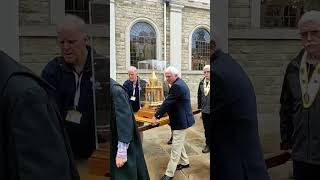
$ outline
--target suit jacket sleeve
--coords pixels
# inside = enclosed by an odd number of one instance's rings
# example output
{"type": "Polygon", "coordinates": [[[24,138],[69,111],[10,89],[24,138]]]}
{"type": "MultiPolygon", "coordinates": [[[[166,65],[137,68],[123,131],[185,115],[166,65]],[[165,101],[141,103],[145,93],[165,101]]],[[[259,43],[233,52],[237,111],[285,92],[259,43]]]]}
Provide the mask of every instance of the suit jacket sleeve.
{"type": "Polygon", "coordinates": [[[67,152],[66,146],[62,132],[62,129],[57,116],[56,111],[52,110],[52,104],[50,104],[48,96],[42,88],[38,87],[30,88],[25,91],[17,99],[13,105],[10,115],[11,119],[12,139],[15,152],[18,176],[24,179],[38,179],[55,180],[59,179],[63,180],[67,180],[71,179],[70,158],[67,152]]]}
{"type": "Polygon", "coordinates": [[[134,125],[135,122],[134,115],[128,100],[128,97],[124,89],[119,85],[114,85],[112,89],[112,93],[115,113],[115,117],[118,136],[118,141],[120,141],[124,143],[129,143],[133,140],[134,130],[135,126],[134,125]]]}
{"type": "Polygon", "coordinates": [[[288,68],[287,70],[284,79],[282,89],[280,100],[281,105],[280,110],[280,124],[281,142],[281,149],[291,149],[292,144],[291,139],[291,138],[293,131],[292,112],[293,112],[292,108],[293,104],[292,99],[292,95],[289,87],[288,80],[288,68]]]}
{"type": "Polygon", "coordinates": [[[159,119],[160,118],[167,112],[175,106],[177,101],[181,95],[180,87],[178,85],[174,84],[173,84],[170,89],[167,97],[162,104],[157,112],[156,111],[155,117],[159,119]]]}

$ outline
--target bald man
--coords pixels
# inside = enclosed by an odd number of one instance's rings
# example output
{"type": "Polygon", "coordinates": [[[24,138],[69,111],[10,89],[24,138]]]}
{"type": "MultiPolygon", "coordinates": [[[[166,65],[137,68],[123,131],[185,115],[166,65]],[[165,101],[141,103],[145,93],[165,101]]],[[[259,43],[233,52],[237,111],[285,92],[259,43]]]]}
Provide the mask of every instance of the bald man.
{"type": "Polygon", "coordinates": [[[94,109],[92,85],[92,79],[91,52],[95,60],[98,59],[106,59],[103,57],[96,54],[88,44],[88,39],[84,21],[79,17],[72,15],[67,15],[61,23],[57,25],[57,42],[61,52],[61,56],[56,57],[46,65],[42,73],[42,77],[55,87],[56,91],[56,100],[59,106],[65,125],[67,132],[69,136],[72,149],[76,159],[86,159],[90,157],[95,148],[95,132],[94,109]]]}

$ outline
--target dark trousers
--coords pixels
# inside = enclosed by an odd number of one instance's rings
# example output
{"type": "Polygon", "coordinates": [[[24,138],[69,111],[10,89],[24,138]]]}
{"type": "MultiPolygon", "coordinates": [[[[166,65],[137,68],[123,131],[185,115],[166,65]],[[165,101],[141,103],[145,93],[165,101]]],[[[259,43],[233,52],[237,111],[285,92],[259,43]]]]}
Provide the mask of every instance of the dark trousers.
{"type": "Polygon", "coordinates": [[[202,113],[202,117],[204,130],[206,141],[206,146],[207,144],[210,148],[210,114],[204,113],[202,113]]]}
{"type": "Polygon", "coordinates": [[[293,173],[295,180],[320,180],[320,165],[305,163],[306,162],[293,161],[293,173]]]}

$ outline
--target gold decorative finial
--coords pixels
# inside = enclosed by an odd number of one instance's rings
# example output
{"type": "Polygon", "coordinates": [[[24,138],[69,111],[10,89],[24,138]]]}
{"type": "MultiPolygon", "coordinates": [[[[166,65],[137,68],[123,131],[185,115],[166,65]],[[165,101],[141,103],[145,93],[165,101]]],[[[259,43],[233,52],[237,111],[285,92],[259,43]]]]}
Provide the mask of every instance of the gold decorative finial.
{"type": "Polygon", "coordinates": [[[152,71],[152,74],[150,79],[155,80],[157,80],[157,78],[154,71],[152,71]]]}

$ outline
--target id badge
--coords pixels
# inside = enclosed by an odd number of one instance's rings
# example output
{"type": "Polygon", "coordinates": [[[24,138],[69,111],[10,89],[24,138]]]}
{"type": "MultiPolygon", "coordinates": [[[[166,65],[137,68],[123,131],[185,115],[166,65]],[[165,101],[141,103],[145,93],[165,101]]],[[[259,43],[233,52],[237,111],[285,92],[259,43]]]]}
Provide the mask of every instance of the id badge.
{"type": "Polygon", "coordinates": [[[66,121],[72,122],[75,123],[80,124],[80,122],[82,115],[79,111],[73,110],[69,110],[66,117],[66,121]]]}
{"type": "Polygon", "coordinates": [[[131,96],[130,100],[133,101],[137,100],[136,99],[136,97],[135,96],[131,96]]]}

